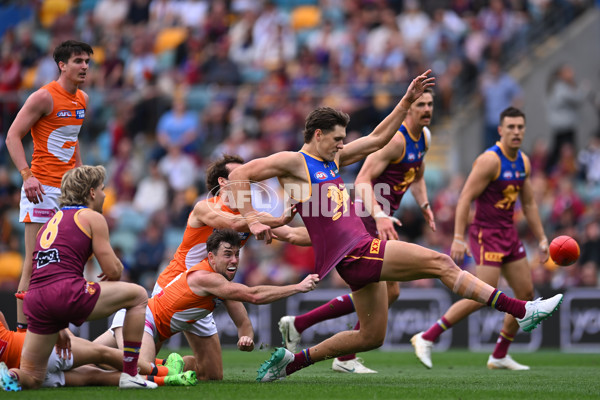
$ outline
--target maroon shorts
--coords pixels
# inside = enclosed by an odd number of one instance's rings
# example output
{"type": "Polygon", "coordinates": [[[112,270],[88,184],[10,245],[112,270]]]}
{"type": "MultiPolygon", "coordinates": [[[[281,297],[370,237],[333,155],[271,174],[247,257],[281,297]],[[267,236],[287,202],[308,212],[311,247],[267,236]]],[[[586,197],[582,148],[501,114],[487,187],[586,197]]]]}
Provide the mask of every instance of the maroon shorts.
{"type": "Polygon", "coordinates": [[[70,322],[78,326],[85,322],[93,310],[100,295],[101,289],[99,284],[94,282],[88,282],[82,277],[59,280],[42,287],[28,290],[23,302],[23,309],[28,321],[28,330],[38,334],[50,334],[55,333],[67,327],[70,322]]]}
{"type": "Polygon", "coordinates": [[[366,229],[369,234],[374,237],[378,237],[378,232],[376,223],[375,219],[372,216],[368,215],[370,216],[361,217],[362,222],[366,229]]]}
{"type": "Polygon", "coordinates": [[[469,243],[471,252],[477,265],[481,265],[501,267],[503,264],[519,260],[526,257],[525,249],[519,237],[515,228],[487,228],[474,225],[471,225],[469,229],[469,243]]]}
{"type": "Polygon", "coordinates": [[[361,241],[337,264],[336,269],[340,275],[353,291],[357,291],[368,284],[380,281],[381,272],[385,250],[386,242],[375,238],[369,238],[361,241]]]}

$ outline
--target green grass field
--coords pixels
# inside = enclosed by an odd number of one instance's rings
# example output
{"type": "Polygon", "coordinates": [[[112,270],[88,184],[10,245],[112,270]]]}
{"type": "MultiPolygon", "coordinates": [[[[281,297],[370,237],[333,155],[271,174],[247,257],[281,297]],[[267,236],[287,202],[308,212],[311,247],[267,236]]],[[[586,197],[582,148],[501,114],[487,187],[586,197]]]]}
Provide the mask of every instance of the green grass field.
{"type": "Polygon", "coordinates": [[[542,351],[534,353],[513,354],[515,359],[532,367],[532,371],[490,371],[485,366],[488,354],[476,353],[460,350],[434,354],[434,368],[430,371],[421,366],[412,353],[398,353],[376,351],[362,354],[366,365],[380,372],[378,374],[352,375],[332,372],[330,361],[322,362],[298,372],[285,380],[269,383],[256,383],[255,379],[258,366],[271,355],[268,351],[259,351],[244,353],[228,349],[223,353],[225,378],[222,382],[201,383],[197,386],[188,388],[164,387],[151,391],[122,391],[116,388],[97,387],[44,389],[36,391],[0,394],[1,399],[49,399],[72,400],[164,399],[171,400],[198,399],[206,400],[221,399],[286,399],[290,400],[339,399],[347,400],[384,399],[509,399],[513,400],[530,399],[600,399],[600,354],[565,354],[555,351],[542,351]]]}

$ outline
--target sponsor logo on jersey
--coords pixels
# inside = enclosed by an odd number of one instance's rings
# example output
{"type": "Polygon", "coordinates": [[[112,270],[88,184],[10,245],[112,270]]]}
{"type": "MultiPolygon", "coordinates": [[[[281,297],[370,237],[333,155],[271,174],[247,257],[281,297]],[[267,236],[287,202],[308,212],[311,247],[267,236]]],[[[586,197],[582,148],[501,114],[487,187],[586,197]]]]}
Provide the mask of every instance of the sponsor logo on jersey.
{"type": "MultiPolygon", "coordinates": [[[[505,171],[503,174],[503,178],[506,179],[512,179],[513,176],[512,171],[505,171]]],[[[516,173],[518,174],[518,172],[516,173]]],[[[518,179],[518,175],[517,176],[518,179]]]]}
{"type": "Polygon", "coordinates": [[[327,179],[328,176],[327,173],[326,173],[322,171],[319,171],[315,173],[314,176],[317,180],[323,180],[327,179]]]}
{"type": "Polygon", "coordinates": [[[76,110],[76,119],[84,119],[85,117],[85,109],[80,109],[76,110]]]}
{"type": "Polygon", "coordinates": [[[37,255],[37,267],[38,269],[46,266],[51,263],[56,263],[60,262],[59,253],[57,249],[50,249],[43,251],[39,251],[37,255]]]}
{"type": "Polygon", "coordinates": [[[407,157],[408,161],[414,161],[416,159],[416,155],[415,154],[411,152],[412,153],[409,153],[407,157]]]}
{"type": "Polygon", "coordinates": [[[62,118],[68,118],[73,116],[71,112],[72,111],[66,110],[61,110],[57,112],[57,117],[62,118]]]}

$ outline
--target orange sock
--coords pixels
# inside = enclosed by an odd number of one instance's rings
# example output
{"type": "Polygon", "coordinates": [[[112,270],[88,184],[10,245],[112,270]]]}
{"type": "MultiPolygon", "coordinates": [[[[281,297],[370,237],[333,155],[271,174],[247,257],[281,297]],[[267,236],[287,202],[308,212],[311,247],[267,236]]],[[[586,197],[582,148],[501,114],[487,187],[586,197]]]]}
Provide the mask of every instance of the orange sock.
{"type": "Polygon", "coordinates": [[[167,376],[169,372],[169,371],[168,367],[161,365],[157,365],[156,368],[157,368],[157,372],[155,375],[160,377],[163,376],[167,376]]]}
{"type": "Polygon", "coordinates": [[[164,376],[160,376],[148,375],[143,378],[149,381],[155,382],[158,386],[165,386],[165,382],[164,381],[165,377],[164,376]]]}
{"type": "Polygon", "coordinates": [[[166,360],[167,359],[163,359],[155,358],[155,365],[164,365],[166,360]]]}

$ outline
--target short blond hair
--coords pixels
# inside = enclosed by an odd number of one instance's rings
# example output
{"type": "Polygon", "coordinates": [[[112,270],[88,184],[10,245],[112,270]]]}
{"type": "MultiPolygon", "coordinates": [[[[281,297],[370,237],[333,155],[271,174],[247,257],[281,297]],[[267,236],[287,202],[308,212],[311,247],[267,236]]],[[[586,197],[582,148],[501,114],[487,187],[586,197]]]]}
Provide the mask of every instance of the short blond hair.
{"type": "Polygon", "coordinates": [[[60,207],[78,205],[87,205],[90,194],[90,189],[98,187],[104,182],[106,174],[105,168],[99,165],[95,166],[84,165],[67,171],[63,176],[61,184],[61,194],[59,198],[59,203],[60,207]]]}

